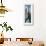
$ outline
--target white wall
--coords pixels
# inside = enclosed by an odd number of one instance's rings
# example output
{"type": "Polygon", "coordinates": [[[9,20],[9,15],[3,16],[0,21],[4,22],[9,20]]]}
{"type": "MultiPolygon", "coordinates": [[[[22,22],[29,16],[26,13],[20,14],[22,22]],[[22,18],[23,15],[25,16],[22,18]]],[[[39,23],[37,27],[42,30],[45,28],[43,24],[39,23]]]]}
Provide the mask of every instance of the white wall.
{"type": "Polygon", "coordinates": [[[8,33],[4,32],[6,33],[5,37],[13,37],[11,38],[22,37],[32,37],[36,40],[42,40],[46,41],[46,36],[45,38],[46,34],[46,7],[45,3],[46,5],[46,0],[4,0],[6,1],[3,0],[4,4],[5,5],[7,5],[5,6],[13,11],[11,12],[9,12],[4,15],[6,17],[2,18],[4,17],[0,17],[0,23],[4,22],[5,21],[6,22],[7,21],[9,25],[11,24],[14,30],[12,30],[14,31],[9,33],[7,32],[8,33]],[[34,4],[34,25],[30,26],[24,26],[24,20],[23,22],[24,18],[24,5],[27,4],[34,4]],[[9,34],[11,35],[8,35],[9,34]],[[7,35],[8,36],[6,36],[6,35],[7,35]]]}

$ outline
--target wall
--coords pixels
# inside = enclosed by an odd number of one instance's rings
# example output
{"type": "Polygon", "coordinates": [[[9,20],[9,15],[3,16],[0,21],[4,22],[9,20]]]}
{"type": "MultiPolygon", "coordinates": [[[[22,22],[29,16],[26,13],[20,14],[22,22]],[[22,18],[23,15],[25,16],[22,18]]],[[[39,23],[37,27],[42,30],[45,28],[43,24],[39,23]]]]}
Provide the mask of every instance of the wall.
{"type": "Polygon", "coordinates": [[[34,38],[34,40],[43,40],[43,41],[46,41],[46,37],[45,36],[46,36],[46,5],[45,5],[46,4],[46,0],[9,0],[10,1],[6,0],[5,1],[3,0],[4,4],[6,7],[9,8],[11,11],[10,11],[4,15],[5,17],[0,17],[0,23],[1,23],[5,21],[6,22],[7,21],[8,22],[8,25],[11,25],[13,27],[14,30],[13,30],[13,32],[11,32],[10,31],[6,33],[4,30],[5,34],[4,35],[5,35],[5,37],[12,37],[12,38],[16,38],[16,37],[33,37],[34,38]],[[28,3],[28,4],[33,4],[34,5],[34,25],[31,26],[24,26],[24,5],[28,3]],[[5,34],[7,34],[5,35],[5,34]],[[9,33],[10,32],[10,33],[9,33]],[[11,33],[12,33],[12,34],[11,33]],[[8,35],[9,34],[9,35],[8,35]],[[7,35],[7,36],[6,36],[7,35]]]}

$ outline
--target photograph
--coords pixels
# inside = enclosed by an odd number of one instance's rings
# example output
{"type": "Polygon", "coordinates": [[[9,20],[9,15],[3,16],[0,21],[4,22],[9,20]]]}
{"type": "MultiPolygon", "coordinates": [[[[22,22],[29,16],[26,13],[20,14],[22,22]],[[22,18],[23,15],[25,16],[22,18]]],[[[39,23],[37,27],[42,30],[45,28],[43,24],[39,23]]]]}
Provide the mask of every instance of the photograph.
{"type": "Polygon", "coordinates": [[[32,25],[33,23],[33,7],[32,6],[34,5],[25,5],[25,10],[24,21],[25,25],[32,25]]]}

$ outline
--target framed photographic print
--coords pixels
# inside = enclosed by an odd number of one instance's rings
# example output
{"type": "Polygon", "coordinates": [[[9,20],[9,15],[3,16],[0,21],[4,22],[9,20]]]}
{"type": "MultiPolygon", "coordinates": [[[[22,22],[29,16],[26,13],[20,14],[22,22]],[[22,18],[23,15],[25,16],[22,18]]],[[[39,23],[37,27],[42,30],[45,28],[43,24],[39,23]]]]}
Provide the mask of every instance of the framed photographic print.
{"type": "Polygon", "coordinates": [[[24,11],[25,9],[24,20],[24,25],[33,25],[33,24],[34,20],[33,22],[34,17],[33,19],[34,12],[33,9],[34,11],[33,4],[26,4],[24,8],[25,8],[24,11]]]}

